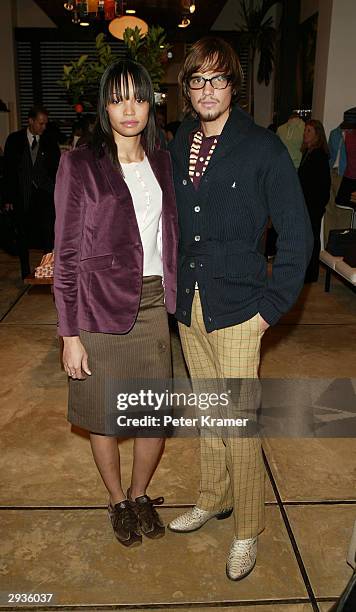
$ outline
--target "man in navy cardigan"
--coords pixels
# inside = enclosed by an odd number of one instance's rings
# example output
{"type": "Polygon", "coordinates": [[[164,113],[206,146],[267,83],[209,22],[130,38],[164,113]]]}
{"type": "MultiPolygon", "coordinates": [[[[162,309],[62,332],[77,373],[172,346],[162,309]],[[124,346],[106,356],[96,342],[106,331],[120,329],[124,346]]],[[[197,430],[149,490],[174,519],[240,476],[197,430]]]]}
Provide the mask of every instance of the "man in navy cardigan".
{"type": "MultiPolygon", "coordinates": [[[[242,77],[240,63],[233,49],[220,38],[207,37],[194,44],[185,60],[180,76],[185,108],[194,117],[183,122],[171,146],[180,230],[177,307],[176,311],[184,354],[192,379],[257,379],[260,355],[260,344],[264,331],[290,309],[302,288],[306,269],[311,253],[313,239],[308,215],[297,175],[286,148],[273,133],[256,125],[251,118],[235,104],[242,77]],[[278,234],[277,251],[271,278],[267,276],[267,265],[263,253],[263,236],[269,217],[278,234]]],[[[212,517],[225,518],[233,511],[235,532],[226,566],[227,576],[233,580],[240,580],[252,570],[256,561],[258,535],[264,528],[264,469],[259,437],[218,435],[204,431],[201,436],[201,471],[200,496],[194,508],[173,520],[169,526],[172,531],[186,532],[198,529],[212,517]]]]}

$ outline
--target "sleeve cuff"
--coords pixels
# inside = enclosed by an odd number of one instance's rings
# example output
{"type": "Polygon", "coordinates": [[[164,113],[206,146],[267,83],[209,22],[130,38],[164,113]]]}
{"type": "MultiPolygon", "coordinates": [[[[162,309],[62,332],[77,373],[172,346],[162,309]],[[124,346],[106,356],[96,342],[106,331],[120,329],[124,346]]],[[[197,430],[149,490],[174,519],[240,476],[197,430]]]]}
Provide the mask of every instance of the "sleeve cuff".
{"type": "Polygon", "coordinates": [[[259,303],[259,313],[268,324],[272,326],[278,322],[281,317],[283,313],[276,309],[276,307],[272,304],[265,298],[259,303]]]}

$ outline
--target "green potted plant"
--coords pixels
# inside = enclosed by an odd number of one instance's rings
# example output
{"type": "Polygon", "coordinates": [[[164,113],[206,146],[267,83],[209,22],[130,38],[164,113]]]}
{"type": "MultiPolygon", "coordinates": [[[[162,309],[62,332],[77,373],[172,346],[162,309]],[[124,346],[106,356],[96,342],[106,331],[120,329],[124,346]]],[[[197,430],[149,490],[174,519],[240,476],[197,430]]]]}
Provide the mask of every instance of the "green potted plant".
{"type": "MultiPolygon", "coordinates": [[[[89,55],[83,55],[63,67],[63,74],[59,84],[65,89],[67,101],[74,106],[76,112],[91,111],[96,108],[97,92],[100,79],[106,67],[116,59],[115,55],[106,40],[104,34],[100,33],[96,38],[96,49],[97,57],[95,61],[89,62],[89,55]]],[[[146,67],[152,79],[155,91],[159,91],[165,68],[165,64],[168,60],[167,53],[170,47],[166,40],[165,30],[159,26],[153,26],[148,29],[146,36],[141,36],[139,28],[131,29],[127,28],[124,33],[124,41],[127,47],[127,55],[132,59],[139,62],[146,67]]]]}

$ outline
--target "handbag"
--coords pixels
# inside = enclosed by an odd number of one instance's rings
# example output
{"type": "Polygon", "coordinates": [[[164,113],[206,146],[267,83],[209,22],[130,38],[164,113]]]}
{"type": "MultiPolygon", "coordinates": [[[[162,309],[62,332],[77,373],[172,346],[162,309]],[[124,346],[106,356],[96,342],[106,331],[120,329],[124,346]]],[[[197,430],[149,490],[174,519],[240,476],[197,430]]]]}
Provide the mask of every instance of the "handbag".
{"type": "Polygon", "coordinates": [[[54,251],[44,255],[41,260],[40,264],[35,269],[35,278],[52,278],[54,274],[54,251]]]}
{"type": "Polygon", "coordinates": [[[349,229],[336,229],[330,230],[328,240],[326,247],[326,251],[335,256],[343,257],[345,262],[352,267],[356,267],[356,229],[349,229]],[[348,263],[353,262],[355,263],[348,263]]]}
{"type": "Polygon", "coordinates": [[[335,203],[338,204],[347,206],[349,205],[353,206],[353,200],[352,198],[353,194],[356,190],[356,179],[352,179],[344,176],[342,179],[338,192],[335,198],[335,203]]]}

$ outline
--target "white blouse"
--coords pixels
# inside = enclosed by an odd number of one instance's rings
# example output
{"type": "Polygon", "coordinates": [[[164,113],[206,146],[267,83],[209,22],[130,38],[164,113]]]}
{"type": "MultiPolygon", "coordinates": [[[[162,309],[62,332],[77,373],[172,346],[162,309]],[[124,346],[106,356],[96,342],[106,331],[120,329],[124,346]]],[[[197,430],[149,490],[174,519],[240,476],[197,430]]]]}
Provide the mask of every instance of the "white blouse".
{"type": "Polygon", "coordinates": [[[143,272],[143,276],[149,276],[154,275],[163,276],[161,233],[162,195],[162,190],[152,170],[147,157],[145,156],[143,162],[123,163],[121,164],[124,174],[124,178],[132,197],[134,207],[142,244],[144,257],[143,272]]]}

